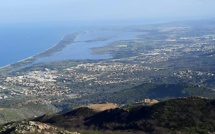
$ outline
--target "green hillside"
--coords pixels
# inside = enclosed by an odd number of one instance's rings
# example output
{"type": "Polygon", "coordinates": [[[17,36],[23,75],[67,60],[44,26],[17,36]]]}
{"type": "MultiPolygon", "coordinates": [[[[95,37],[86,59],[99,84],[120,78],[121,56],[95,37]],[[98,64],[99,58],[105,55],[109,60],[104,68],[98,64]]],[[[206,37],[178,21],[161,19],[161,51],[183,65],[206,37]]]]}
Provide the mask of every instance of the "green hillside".
{"type": "Polygon", "coordinates": [[[131,132],[140,133],[186,133],[199,133],[206,134],[210,132],[215,132],[215,100],[197,97],[191,97],[187,98],[183,98],[173,99],[166,101],[150,106],[132,106],[132,105],[122,108],[118,108],[101,112],[96,112],[88,108],[81,108],[68,112],[64,114],[51,116],[47,115],[34,119],[37,121],[54,125],[71,131],[73,130],[82,132],[91,131],[99,131],[102,133],[108,132],[111,133],[127,133],[131,132]]]}
{"type": "Polygon", "coordinates": [[[214,98],[215,96],[215,92],[210,89],[207,88],[189,84],[161,84],[149,83],[145,83],[138,86],[131,88],[122,90],[115,92],[103,94],[101,93],[86,97],[83,99],[78,101],[88,101],[93,103],[104,102],[111,102],[119,104],[128,104],[148,98],[153,99],[162,100],[166,100],[172,98],[181,97],[198,96],[203,97],[214,98]]]}

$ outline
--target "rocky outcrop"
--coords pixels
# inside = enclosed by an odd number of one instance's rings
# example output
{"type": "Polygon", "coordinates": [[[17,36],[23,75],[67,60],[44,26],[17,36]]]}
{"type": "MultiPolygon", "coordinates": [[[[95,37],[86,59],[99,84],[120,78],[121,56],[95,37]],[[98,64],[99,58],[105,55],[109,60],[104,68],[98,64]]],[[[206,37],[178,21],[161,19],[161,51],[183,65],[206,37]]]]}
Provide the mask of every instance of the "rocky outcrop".
{"type": "Polygon", "coordinates": [[[37,133],[44,134],[80,134],[77,132],[70,132],[61,128],[55,127],[54,126],[42,123],[33,121],[23,121],[21,122],[20,122],[8,124],[2,127],[0,131],[1,134],[15,133],[16,134],[33,134],[37,133]]]}

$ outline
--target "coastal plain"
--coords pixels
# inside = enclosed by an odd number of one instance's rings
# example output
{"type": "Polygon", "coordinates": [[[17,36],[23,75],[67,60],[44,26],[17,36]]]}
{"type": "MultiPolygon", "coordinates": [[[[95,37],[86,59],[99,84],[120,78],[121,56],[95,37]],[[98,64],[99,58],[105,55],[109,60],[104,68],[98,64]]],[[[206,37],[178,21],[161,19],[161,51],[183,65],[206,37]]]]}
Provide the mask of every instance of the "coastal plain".
{"type": "MultiPolygon", "coordinates": [[[[161,101],[177,97],[200,96],[202,97],[215,98],[215,68],[214,64],[215,58],[215,35],[213,22],[208,22],[200,23],[171,23],[151,25],[135,26],[131,26],[116,28],[108,28],[97,31],[88,31],[67,35],[54,47],[44,52],[14,64],[9,65],[0,69],[0,102],[1,114],[0,118],[4,119],[2,123],[17,120],[7,118],[12,114],[5,114],[4,110],[17,106],[16,111],[18,119],[22,119],[25,112],[20,111],[24,106],[33,111],[37,108],[42,106],[48,108],[43,111],[38,110],[28,117],[35,117],[47,113],[54,113],[75,108],[81,105],[86,106],[90,104],[110,102],[119,105],[131,104],[148,98],[161,101]],[[96,45],[92,47],[88,46],[87,53],[95,58],[84,58],[80,59],[62,58],[56,61],[48,60],[62,52],[69,52],[68,48],[72,49],[74,44],[81,42],[86,45],[89,43],[96,45]],[[87,34],[89,37],[91,32],[94,34],[102,32],[106,32],[111,31],[132,33],[130,38],[118,38],[113,35],[101,35],[92,39],[78,40],[78,36],[87,34]]],[[[84,55],[84,53],[78,53],[77,57],[84,55]]]]}

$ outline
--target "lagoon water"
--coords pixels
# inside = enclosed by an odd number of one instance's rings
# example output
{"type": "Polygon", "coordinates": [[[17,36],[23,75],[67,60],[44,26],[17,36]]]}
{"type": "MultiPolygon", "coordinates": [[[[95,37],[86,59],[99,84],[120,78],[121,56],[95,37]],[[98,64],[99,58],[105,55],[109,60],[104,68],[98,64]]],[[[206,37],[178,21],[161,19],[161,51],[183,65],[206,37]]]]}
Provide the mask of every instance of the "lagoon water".
{"type": "Polygon", "coordinates": [[[35,63],[43,62],[56,61],[68,59],[74,59],[78,60],[87,59],[104,59],[111,58],[111,55],[106,54],[104,55],[93,55],[91,52],[91,48],[104,46],[109,44],[115,41],[122,40],[126,40],[136,38],[138,37],[135,37],[141,33],[134,32],[106,29],[106,30],[93,27],[88,27],[83,28],[75,27],[66,27],[58,26],[60,27],[50,26],[36,26],[38,27],[32,26],[5,26],[0,28],[0,67],[3,66],[14,63],[44,51],[58,43],[62,38],[65,35],[76,32],[85,31],[89,30],[89,31],[78,35],[74,42],[61,51],[51,56],[38,59],[35,63]],[[108,38],[109,39],[100,41],[95,41],[96,39],[103,38],[108,38]]]}
{"type": "Polygon", "coordinates": [[[137,38],[137,35],[141,34],[137,32],[112,30],[94,30],[96,31],[91,31],[81,34],[76,37],[75,42],[67,46],[65,49],[58,53],[49,57],[42,58],[37,61],[38,62],[44,62],[57,61],[70,59],[79,60],[83,60],[88,59],[93,60],[104,59],[108,59],[113,57],[109,54],[97,55],[92,54],[92,52],[91,48],[102,47],[112,43],[116,41],[133,39],[137,38]],[[103,39],[101,38],[107,38],[107,40],[100,40],[98,39],[103,39]]]}

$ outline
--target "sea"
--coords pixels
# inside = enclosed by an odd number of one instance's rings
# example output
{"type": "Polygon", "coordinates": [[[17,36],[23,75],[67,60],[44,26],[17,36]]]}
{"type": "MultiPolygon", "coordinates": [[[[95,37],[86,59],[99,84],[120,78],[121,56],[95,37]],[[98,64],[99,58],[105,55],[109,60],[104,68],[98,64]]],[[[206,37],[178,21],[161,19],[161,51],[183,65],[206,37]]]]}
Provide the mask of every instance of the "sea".
{"type": "Polygon", "coordinates": [[[125,40],[130,39],[137,38],[137,35],[142,34],[137,32],[132,32],[106,28],[102,27],[90,27],[82,26],[46,25],[41,24],[39,25],[18,25],[12,24],[10,25],[5,25],[0,26],[0,67],[15,63],[22,60],[35,55],[44,51],[54,46],[66,35],[78,32],[83,32],[82,34],[78,35],[74,42],[60,52],[57,53],[51,56],[39,59],[34,63],[44,62],[57,61],[69,59],[74,59],[78,60],[87,59],[104,59],[111,58],[111,55],[107,54],[101,55],[95,55],[91,53],[91,48],[104,46],[118,40],[125,40]],[[95,40],[101,38],[105,38],[107,37],[111,37],[106,40],[100,41],[88,41],[91,40],[95,40]]]}
{"type": "Polygon", "coordinates": [[[64,35],[75,32],[84,30],[84,28],[74,27],[69,26],[51,25],[29,25],[19,25],[12,24],[10,25],[6,25],[0,26],[0,67],[15,63],[19,61],[42,52],[52,47],[58,43],[63,37],[64,35]]]}

